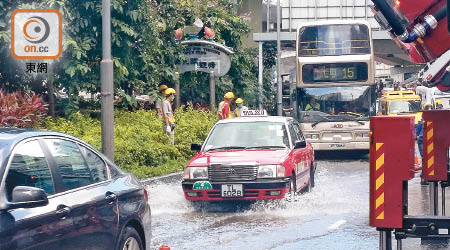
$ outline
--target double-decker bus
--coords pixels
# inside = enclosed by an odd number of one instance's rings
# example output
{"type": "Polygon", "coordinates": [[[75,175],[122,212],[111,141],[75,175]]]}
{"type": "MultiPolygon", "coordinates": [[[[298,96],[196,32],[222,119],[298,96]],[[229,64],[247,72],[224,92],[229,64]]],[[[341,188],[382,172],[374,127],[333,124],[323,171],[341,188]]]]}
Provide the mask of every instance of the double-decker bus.
{"type": "Polygon", "coordinates": [[[375,72],[373,47],[369,22],[356,20],[328,20],[326,21],[318,21],[301,24],[297,30],[297,54],[296,63],[297,97],[297,115],[306,138],[313,144],[315,150],[369,150],[369,116],[375,114],[375,72]]]}

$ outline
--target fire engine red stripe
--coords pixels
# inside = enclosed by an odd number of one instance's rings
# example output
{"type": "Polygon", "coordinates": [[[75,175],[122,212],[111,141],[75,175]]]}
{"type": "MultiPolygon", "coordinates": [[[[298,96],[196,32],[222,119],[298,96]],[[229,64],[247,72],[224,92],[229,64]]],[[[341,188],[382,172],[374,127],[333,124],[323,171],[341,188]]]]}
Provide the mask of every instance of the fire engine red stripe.
{"type": "Polygon", "coordinates": [[[434,167],[432,164],[431,166],[427,166],[427,169],[426,167],[425,171],[428,175],[432,172],[430,171],[434,171],[434,167]]]}
{"type": "Polygon", "coordinates": [[[426,128],[424,132],[424,152],[425,156],[424,159],[425,171],[426,175],[430,176],[434,176],[434,135],[433,122],[426,122],[426,128]]]}
{"type": "Polygon", "coordinates": [[[432,152],[434,149],[434,144],[432,140],[427,146],[427,148],[426,146],[427,152],[428,154],[432,152]]]}
{"type": "Polygon", "coordinates": [[[384,183],[384,172],[383,174],[379,176],[376,180],[376,190],[380,189],[381,185],[385,184],[384,183]]]}
{"type": "Polygon", "coordinates": [[[425,165],[425,171],[428,176],[434,176],[435,172],[434,171],[434,144],[432,140],[431,141],[427,141],[425,148],[423,149],[427,150],[424,152],[426,157],[425,157],[424,161],[425,165]]]}
{"type": "Polygon", "coordinates": [[[383,153],[384,155],[384,150],[385,148],[384,143],[376,143],[375,159],[378,159],[383,153]]]}
{"type": "Polygon", "coordinates": [[[378,170],[375,171],[375,178],[377,178],[382,174],[384,174],[385,170],[385,166],[384,164],[380,166],[378,170]]]}
{"type": "Polygon", "coordinates": [[[385,196],[384,189],[384,181],[385,175],[384,177],[385,169],[385,148],[384,143],[376,143],[375,158],[375,171],[374,176],[375,180],[374,187],[375,188],[374,195],[374,201],[373,205],[375,210],[375,219],[384,219],[384,194],[385,196]]]}
{"type": "Polygon", "coordinates": [[[426,137],[426,141],[429,142],[433,140],[434,134],[433,123],[431,122],[426,122],[426,134],[424,136],[426,137]]]}
{"type": "Polygon", "coordinates": [[[384,165],[384,153],[380,155],[376,160],[376,170],[377,170],[382,166],[384,165]]]}
{"type": "Polygon", "coordinates": [[[427,166],[427,170],[429,168],[432,168],[434,165],[434,152],[432,152],[432,153],[428,155],[426,162],[427,166]]]}
{"type": "Polygon", "coordinates": [[[384,205],[384,193],[382,193],[378,198],[377,196],[375,208],[377,208],[381,206],[382,205],[384,205]]]}
{"type": "Polygon", "coordinates": [[[426,137],[426,141],[427,139],[428,144],[433,142],[434,136],[434,129],[430,128],[432,129],[427,130],[426,137]]]}
{"type": "Polygon", "coordinates": [[[381,205],[377,208],[375,208],[375,217],[377,217],[380,213],[384,211],[384,205],[385,204],[381,205]]]}
{"type": "Polygon", "coordinates": [[[376,218],[378,220],[384,220],[384,211],[380,213],[376,218]]]}
{"type": "Polygon", "coordinates": [[[379,197],[383,192],[384,194],[384,184],[383,184],[376,190],[375,191],[375,199],[379,197]]]}
{"type": "Polygon", "coordinates": [[[426,169],[426,174],[430,176],[434,176],[435,171],[434,170],[434,166],[431,167],[426,169]]]}

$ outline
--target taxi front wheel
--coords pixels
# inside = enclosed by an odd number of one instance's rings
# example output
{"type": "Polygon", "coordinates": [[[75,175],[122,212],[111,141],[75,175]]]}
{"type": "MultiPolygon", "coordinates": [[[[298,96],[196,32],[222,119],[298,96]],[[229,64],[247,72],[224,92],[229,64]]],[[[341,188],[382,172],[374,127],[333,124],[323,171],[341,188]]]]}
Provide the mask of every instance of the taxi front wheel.
{"type": "Polygon", "coordinates": [[[291,175],[290,181],[289,184],[289,192],[287,196],[287,200],[290,201],[294,201],[297,191],[296,183],[295,179],[295,175],[291,175]]]}
{"type": "Polygon", "coordinates": [[[304,187],[303,192],[311,192],[313,185],[314,181],[314,177],[312,169],[309,172],[309,179],[308,183],[306,187],[304,187]]]}
{"type": "Polygon", "coordinates": [[[308,183],[306,187],[305,188],[305,192],[311,192],[312,188],[312,180],[313,182],[311,173],[310,171],[310,178],[308,183]]]}

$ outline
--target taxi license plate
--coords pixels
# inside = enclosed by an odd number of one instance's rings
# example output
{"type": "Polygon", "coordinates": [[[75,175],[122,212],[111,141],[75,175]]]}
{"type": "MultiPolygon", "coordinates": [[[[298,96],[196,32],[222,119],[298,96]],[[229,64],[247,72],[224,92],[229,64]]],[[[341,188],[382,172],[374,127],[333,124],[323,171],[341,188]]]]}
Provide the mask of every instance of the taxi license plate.
{"type": "Polygon", "coordinates": [[[330,144],[329,147],[332,148],[341,148],[346,146],[343,144],[330,144]]]}
{"type": "Polygon", "coordinates": [[[243,197],[243,188],[242,184],[225,184],[221,186],[221,196],[224,197],[230,198],[231,197],[243,197]]]}

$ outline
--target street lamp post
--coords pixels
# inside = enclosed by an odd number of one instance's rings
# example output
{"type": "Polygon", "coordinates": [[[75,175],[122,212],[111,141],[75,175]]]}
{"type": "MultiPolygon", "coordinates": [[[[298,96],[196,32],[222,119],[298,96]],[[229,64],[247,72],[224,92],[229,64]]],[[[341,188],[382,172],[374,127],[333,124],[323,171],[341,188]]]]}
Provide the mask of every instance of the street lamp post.
{"type": "Polygon", "coordinates": [[[259,42],[259,46],[258,65],[258,94],[259,92],[258,99],[258,105],[259,109],[263,109],[263,67],[263,42],[259,42]]]}
{"type": "Polygon", "coordinates": [[[213,110],[215,106],[215,84],[214,71],[211,71],[209,75],[209,79],[210,95],[210,110],[213,110]]]}
{"type": "Polygon", "coordinates": [[[282,116],[282,90],[281,69],[281,52],[280,35],[281,21],[280,14],[281,16],[280,9],[280,0],[278,0],[277,5],[277,114],[278,116],[282,116]]]}
{"type": "Polygon", "coordinates": [[[113,95],[113,63],[111,59],[111,25],[110,0],[102,0],[102,60],[100,64],[101,96],[101,114],[102,152],[112,161],[114,161],[114,118],[113,95]]]}
{"type": "Polygon", "coordinates": [[[175,106],[176,108],[180,108],[181,104],[180,94],[181,96],[180,89],[180,76],[179,72],[175,72],[176,78],[175,87],[176,95],[175,102],[175,106]]]}

